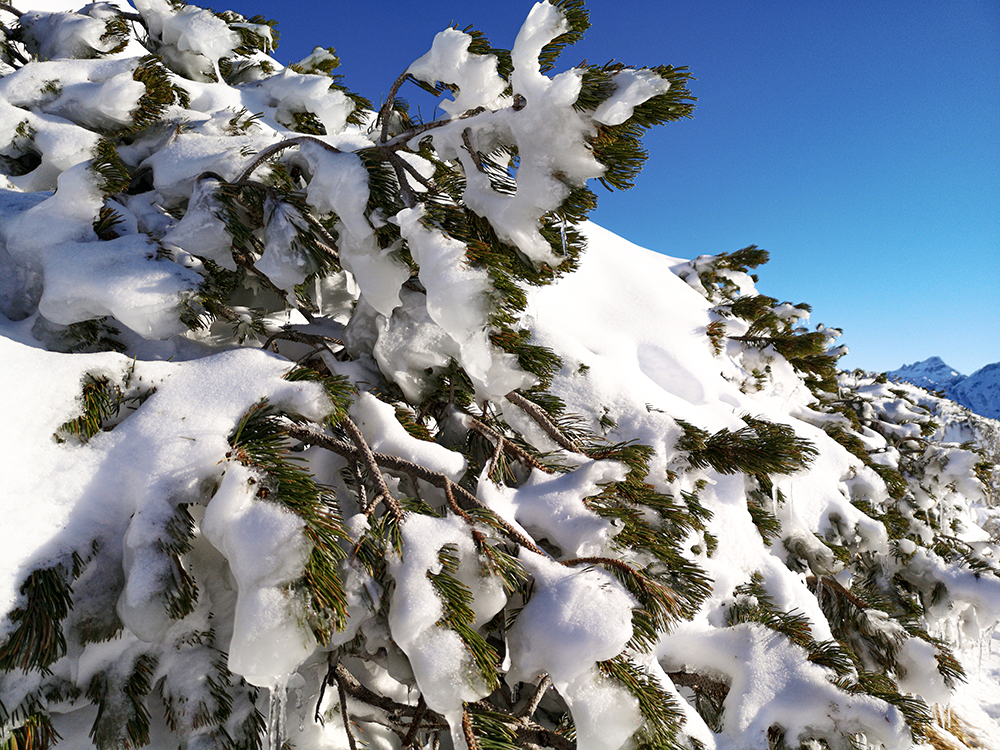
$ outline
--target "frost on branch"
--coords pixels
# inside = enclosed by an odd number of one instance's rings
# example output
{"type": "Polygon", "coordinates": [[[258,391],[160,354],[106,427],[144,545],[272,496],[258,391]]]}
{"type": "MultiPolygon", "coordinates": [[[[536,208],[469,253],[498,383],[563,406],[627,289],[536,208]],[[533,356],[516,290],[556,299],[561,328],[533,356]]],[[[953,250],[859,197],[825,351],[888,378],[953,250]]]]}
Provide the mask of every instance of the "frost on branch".
{"type": "Polygon", "coordinates": [[[12,748],[50,748],[61,735],[72,747],[299,748],[660,748],[903,747],[933,728],[928,704],[947,702],[963,677],[962,652],[1000,617],[993,530],[996,483],[984,457],[986,427],[964,448],[945,442],[965,427],[937,435],[932,398],[836,370],[835,329],[805,329],[808,308],[757,294],[749,270],[767,258],[758,248],[680,262],[641,252],[584,220],[596,201],[589,182],[626,189],[643,163],[642,132],[693,112],[685,68],[557,67],[559,57],[589,26],[578,0],[536,3],[508,52],[474,29],[445,29],[401,76],[378,111],[339,80],[334,50],[324,47],[287,69],[271,56],[279,39],[273,22],[166,0],[141,0],[133,11],[101,2],[68,13],[0,7],[0,396],[7,488],[0,566],[0,739],[12,748]],[[442,119],[420,122],[399,95],[404,84],[442,95],[442,119]]]}

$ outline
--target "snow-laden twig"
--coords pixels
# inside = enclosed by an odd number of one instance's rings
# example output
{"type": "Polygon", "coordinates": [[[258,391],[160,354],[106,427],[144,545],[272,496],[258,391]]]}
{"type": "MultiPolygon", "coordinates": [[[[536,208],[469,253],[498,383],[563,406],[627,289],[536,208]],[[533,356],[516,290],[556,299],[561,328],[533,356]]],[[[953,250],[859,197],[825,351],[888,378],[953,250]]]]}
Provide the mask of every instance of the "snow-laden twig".
{"type": "Polygon", "coordinates": [[[380,135],[379,139],[380,143],[385,144],[388,134],[393,103],[399,90],[402,85],[410,76],[408,72],[404,72],[393,84],[386,99],[380,108],[376,123],[381,125],[380,135]]]}
{"type": "Polygon", "coordinates": [[[271,347],[273,351],[277,352],[276,340],[289,340],[297,343],[310,344],[328,348],[328,344],[344,345],[342,340],[336,338],[317,334],[311,334],[295,330],[286,330],[284,329],[273,334],[262,344],[261,348],[264,349],[271,347]]]}
{"type": "MultiPolygon", "coordinates": [[[[494,443],[497,449],[511,454],[532,468],[536,468],[547,473],[554,473],[551,469],[544,466],[526,451],[479,420],[473,418],[469,420],[469,427],[473,430],[494,443]]],[[[497,457],[495,452],[493,461],[494,465],[497,457]]],[[[493,466],[491,463],[490,474],[493,466]]]]}
{"type": "MultiPolygon", "coordinates": [[[[453,492],[456,499],[460,498],[469,507],[486,508],[477,497],[445,475],[431,470],[423,466],[395,456],[372,452],[373,460],[380,466],[405,473],[422,480],[440,489],[453,492]]],[[[306,444],[317,445],[340,455],[360,461],[361,455],[360,449],[310,428],[289,424],[286,430],[289,436],[306,444]]],[[[496,520],[508,538],[526,549],[546,557],[550,557],[530,539],[497,515],[496,520]]]]}
{"type": "Polygon", "coordinates": [[[344,417],[339,424],[343,427],[359,451],[362,460],[373,479],[377,492],[376,496],[366,510],[368,516],[372,513],[380,500],[384,502],[389,511],[397,521],[402,520],[405,514],[395,497],[391,493],[379,468],[375,457],[359,428],[353,422],[349,417],[344,417]]]}
{"type": "Polygon", "coordinates": [[[416,712],[412,720],[410,728],[403,739],[402,744],[403,750],[407,750],[413,746],[416,739],[416,735],[420,728],[424,717],[427,711],[426,703],[422,693],[418,700],[416,712]]]}
{"type": "Polygon", "coordinates": [[[518,718],[525,719],[529,719],[537,709],[547,690],[552,685],[552,681],[549,675],[545,674],[541,679],[534,693],[529,701],[516,714],[518,718]]]}
{"type": "Polygon", "coordinates": [[[561,447],[568,451],[579,454],[586,455],[573,441],[566,436],[544,411],[541,407],[526,398],[516,391],[512,391],[505,396],[507,400],[524,411],[561,447]]]}
{"type": "Polygon", "coordinates": [[[347,696],[343,679],[340,678],[339,672],[335,670],[333,674],[337,685],[339,699],[342,719],[347,736],[350,750],[357,750],[357,746],[351,726],[351,723],[347,707],[347,696]]]}
{"type": "Polygon", "coordinates": [[[0,11],[4,11],[16,16],[17,18],[21,18],[23,15],[23,13],[12,6],[8,4],[4,3],[0,3],[0,11]]]}
{"type": "Polygon", "coordinates": [[[234,182],[241,183],[248,179],[253,172],[265,161],[272,156],[294,146],[299,146],[304,143],[309,142],[316,143],[326,150],[335,153],[343,153],[341,150],[318,138],[306,135],[285,140],[262,149],[251,162],[240,174],[234,182]]]}

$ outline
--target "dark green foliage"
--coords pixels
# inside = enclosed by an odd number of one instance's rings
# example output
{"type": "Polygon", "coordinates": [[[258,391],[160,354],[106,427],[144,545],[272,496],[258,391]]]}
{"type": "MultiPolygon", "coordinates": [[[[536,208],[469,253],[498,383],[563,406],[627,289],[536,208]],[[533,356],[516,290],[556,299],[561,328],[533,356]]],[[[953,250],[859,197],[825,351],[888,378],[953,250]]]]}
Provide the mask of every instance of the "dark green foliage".
{"type": "MultiPolygon", "coordinates": [[[[686,67],[658,66],[650,69],[661,77],[670,82],[670,88],[666,93],[653,97],[636,107],[632,117],[622,124],[612,126],[598,125],[596,135],[590,142],[595,158],[607,169],[599,179],[605,187],[625,190],[633,188],[635,178],[641,170],[649,154],[641,147],[641,137],[650,127],[693,116],[695,98],[687,88],[687,83],[692,76],[686,67]]],[[[609,63],[592,74],[592,84],[586,95],[592,99],[602,96],[608,85],[602,75],[612,75],[626,67],[619,63],[609,63]]]]}
{"type": "Polygon", "coordinates": [[[850,657],[839,644],[832,642],[817,642],[812,636],[812,631],[807,617],[798,611],[786,612],[779,610],[765,588],[763,576],[755,572],[748,583],[737,587],[734,593],[734,601],[727,613],[727,624],[731,626],[743,623],[758,623],[778,632],[808,652],[808,660],[829,668],[841,676],[852,673],[854,665],[850,657]]]}
{"type": "Polygon", "coordinates": [[[346,555],[339,543],[347,538],[339,517],[335,500],[329,490],[318,483],[309,471],[302,465],[303,459],[291,453],[283,416],[264,400],[252,407],[242,418],[229,439],[232,449],[227,456],[252,469],[258,475],[256,495],[259,500],[278,503],[298,515],[305,524],[304,534],[313,546],[302,577],[294,589],[306,599],[309,625],[320,643],[326,642],[334,630],[344,629],[347,603],[338,570],[339,561],[346,555]]]}
{"type": "Polygon", "coordinates": [[[317,371],[305,366],[297,366],[284,375],[284,379],[292,382],[303,381],[320,382],[330,400],[332,410],[327,418],[328,423],[337,424],[347,416],[347,411],[357,393],[356,387],[345,377],[340,375],[322,374],[317,371]]]}
{"type": "Polygon", "coordinates": [[[481,750],[519,750],[522,746],[517,743],[516,735],[509,725],[510,717],[501,713],[489,712],[481,710],[470,712],[470,717],[472,728],[481,750]]]}
{"type": "Polygon", "coordinates": [[[118,233],[113,228],[124,221],[123,217],[114,209],[109,206],[105,206],[100,209],[97,219],[93,222],[93,228],[96,235],[102,240],[108,241],[119,237],[118,233]]]}
{"type": "Polygon", "coordinates": [[[87,690],[87,698],[97,706],[97,714],[90,732],[91,737],[98,750],[132,750],[146,746],[149,742],[150,716],[145,702],[152,686],[151,681],[158,660],[149,653],[141,653],[129,664],[119,662],[106,671],[98,673],[92,678],[87,690]]]}
{"type": "Polygon", "coordinates": [[[932,714],[926,703],[918,696],[900,694],[894,681],[886,675],[875,672],[859,672],[856,679],[844,678],[838,681],[838,687],[850,693],[864,693],[880,699],[896,707],[904,716],[914,741],[918,741],[924,737],[924,727],[932,721],[932,714]]]}
{"type": "Polygon", "coordinates": [[[438,574],[428,571],[427,575],[442,602],[443,614],[437,625],[452,629],[458,634],[475,663],[477,671],[483,681],[491,691],[500,685],[500,674],[498,670],[500,662],[499,654],[473,626],[475,614],[472,608],[473,596],[470,589],[455,577],[458,570],[459,560],[453,545],[445,545],[438,551],[438,559],[441,565],[441,570],[438,574]]]}
{"type": "Polygon", "coordinates": [[[623,444],[592,451],[591,457],[621,461],[629,470],[625,480],[610,485],[597,497],[585,500],[587,506],[603,517],[614,519],[621,528],[611,543],[626,559],[634,554],[649,561],[641,568],[620,560],[606,566],[638,600],[639,606],[633,610],[633,635],[630,646],[639,650],[648,650],[673,621],[692,616],[710,591],[709,579],[703,570],[680,553],[680,544],[691,530],[704,529],[703,520],[707,515],[691,511],[691,507],[679,505],[670,497],[657,492],[645,481],[652,449],[643,445],[623,444]]]}
{"type": "Polygon", "coordinates": [[[711,468],[723,474],[747,473],[752,475],[769,474],[790,474],[806,467],[817,454],[816,448],[810,441],[798,437],[791,427],[746,415],[742,417],[747,426],[735,431],[724,429],[710,435],[705,431],[679,420],[683,433],[677,444],[678,450],[687,452],[690,465],[695,468],[711,468]]]}
{"type": "Polygon", "coordinates": [[[116,14],[108,17],[105,22],[105,33],[101,36],[100,41],[104,43],[113,43],[113,47],[103,54],[113,55],[123,51],[127,46],[131,38],[130,28],[126,19],[121,16],[116,14]]]}
{"type": "Polygon", "coordinates": [[[14,627],[0,647],[0,671],[8,672],[15,669],[25,671],[34,670],[47,672],[49,666],[66,653],[67,645],[62,628],[62,621],[68,614],[72,605],[72,591],[67,570],[61,565],[55,567],[35,569],[19,588],[26,602],[9,613],[8,618],[14,627]]]}
{"type": "Polygon", "coordinates": [[[131,177],[127,168],[121,159],[114,143],[106,139],[101,139],[95,148],[95,156],[91,163],[91,169],[97,176],[100,181],[101,190],[106,195],[121,193],[127,190],[131,181],[131,177]]]}
{"type": "Polygon", "coordinates": [[[180,619],[193,612],[198,596],[198,587],[192,575],[186,568],[183,557],[191,548],[191,540],[195,531],[195,524],[185,504],[175,508],[174,514],[164,527],[164,533],[157,542],[156,546],[160,552],[168,556],[171,562],[170,577],[161,583],[168,613],[172,619],[180,619]]]}
{"type": "Polygon", "coordinates": [[[560,10],[568,27],[565,32],[543,47],[539,59],[542,72],[547,72],[553,68],[557,59],[563,50],[581,40],[586,30],[590,28],[589,12],[587,11],[583,0],[549,0],[549,3],[560,10]]]}
{"type": "Polygon", "coordinates": [[[54,728],[48,715],[43,713],[35,713],[30,715],[16,728],[12,730],[9,739],[0,746],[0,750],[47,750],[55,745],[61,738],[54,728]]]}
{"type": "Polygon", "coordinates": [[[637,699],[644,724],[633,737],[637,750],[681,750],[687,746],[679,735],[684,716],[673,697],[664,691],[656,679],[626,656],[622,655],[597,664],[603,675],[618,682],[637,699]]]}
{"type": "Polygon", "coordinates": [[[170,73],[160,58],[154,55],[147,55],[140,60],[133,74],[133,79],[145,85],[147,91],[139,100],[132,114],[133,125],[122,134],[135,134],[161,121],[166,108],[175,102],[181,106],[186,107],[190,105],[189,97],[185,90],[172,82],[170,73]]]}
{"type": "Polygon", "coordinates": [[[57,433],[57,438],[61,440],[69,436],[75,436],[81,443],[85,443],[105,428],[106,424],[118,415],[125,398],[123,390],[106,376],[87,375],[82,390],[83,414],[61,425],[57,433]]]}

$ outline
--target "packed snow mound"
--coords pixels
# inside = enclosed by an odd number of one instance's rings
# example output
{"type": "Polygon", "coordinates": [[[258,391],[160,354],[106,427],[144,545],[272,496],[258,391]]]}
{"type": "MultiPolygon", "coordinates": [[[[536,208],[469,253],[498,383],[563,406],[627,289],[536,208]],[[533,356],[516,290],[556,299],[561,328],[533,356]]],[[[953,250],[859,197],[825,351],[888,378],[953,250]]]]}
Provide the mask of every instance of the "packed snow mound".
{"type": "Polygon", "coordinates": [[[902,380],[932,391],[943,391],[949,398],[983,416],[1000,420],[1000,362],[987,365],[968,376],[962,375],[948,366],[939,357],[933,357],[923,361],[906,366],[886,374],[894,379],[902,380]]]}
{"type": "Polygon", "coordinates": [[[752,272],[768,255],[756,246],[688,260],[655,254],[586,221],[592,180],[627,189],[644,159],[639,133],[692,114],[686,68],[558,65],[557,54],[589,25],[579,3],[535,3],[508,54],[474,31],[444,30],[397,84],[419,83],[443,95],[442,120],[416,121],[393,89],[379,112],[339,82],[331,49],[284,68],[274,57],[273,22],[166,0],[137,0],[134,11],[105,3],[24,13],[0,2],[0,431],[6,498],[0,529],[0,743],[10,747],[186,748],[346,750],[367,747],[760,750],[789,747],[883,748],[1000,746],[991,641],[1000,613],[997,424],[910,385],[837,369],[839,329],[806,326],[810,309],[758,294],[752,272]]]}

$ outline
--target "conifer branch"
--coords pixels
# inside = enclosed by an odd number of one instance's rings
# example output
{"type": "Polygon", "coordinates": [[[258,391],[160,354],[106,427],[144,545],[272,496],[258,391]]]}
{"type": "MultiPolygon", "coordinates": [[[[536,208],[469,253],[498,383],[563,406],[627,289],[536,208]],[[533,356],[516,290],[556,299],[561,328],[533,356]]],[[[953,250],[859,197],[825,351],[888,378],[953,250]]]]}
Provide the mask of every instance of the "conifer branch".
{"type": "MultiPolygon", "coordinates": [[[[372,451],[372,456],[377,464],[389,469],[403,472],[426,482],[445,491],[449,490],[462,499],[468,507],[486,508],[477,497],[445,475],[401,458],[372,451]]],[[[361,450],[344,442],[318,432],[312,429],[290,424],[286,429],[288,436],[307,444],[317,445],[338,454],[356,461],[361,459],[361,450]]],[[[531,540],[497,515],[496,521],[510,539],[524,548],[546,557],[550,557],[531,540]]]]}
{"type": "Polygon", "coordinates": [[[360,430],[349,417],[345,416],[339,424],[343,427],[359,451],[362,460],[371,475],[376,487],[377,492],[376,496],[366,510],[366,515],[370,516],[378,504],[380,500],[384,502],[389,511],[397,521],[402,520],[405,514],[398,502],[391,493],[379,468],[374,455],[360,430]]]}
{"type": "Polygon", "coordinates": [[[410,728],[403,739],[402,744],[403,750],[407,750],[414,745],[416,735],[420,728],[424,717],[427,711],[426,703],[422,694],[419,697],[415,714],[412,720],[410,728]]]}
{"type": "Polygon", "coordinates": [[[526,398],[516,391],[512,391],[506,395],[507,400],[527,413],[559,446],[568,451],[583,455],[587,455],[575,443],[566,436],[562,432],[541,407],[526,398]]]}
{"type": "MultiPolygon", "coordinates": [[[[530,454],[519,446],[492,429],[481,421],[470,417],[469,424],[471,429],[491,441],[499,448],[506,452],[511,454],[529,466],[548,473],[554,473],[552,469],[545,467],[530,454]]],[[[496,459],[496,454],[494,454],[494,464],[496,459]]]]}
{"type": "Polygon", "coordinates": [[[400,160],[401,167],[425,187],[429,192],[437,193],[441,190],[432,182],[419,173],[414,166],[404,159],[396,155],[394,151],[389,151],[389,154],[400,160]]]}
{"type": "Polygon", "coordinates": [[[23,13],[12,6],[8,4],[0,2],[0,11],[5,11],[15,16],[19,19],[23,16],[23,13]]]}
{"type": "Polygon", "coordinates": [[[462,133],[463,144],[469,153],[475,165],[480,173],[487,174],[480,155],[471,143],[471,128],[465,128],[462,133]]]}
{"type": "Polygon", "coordinates": [[[576,743],[555,732],[532,722],[529,726],[514,726],[516,740],[520,746],[529,750],[536,748],[551,748],[555,750],[576,750],[576,743]]]}
{"type": "MultiPolygon", "coordinates": [[[[335,668],[335,678],[349,696],[359,701],[397,715],[411,717],[415,716],[418,708],[397,702],[373,692],[358,681],[343,664],[338,663],[335,668]]],[[[429,713],[436,722],[444,722],[444,718],[435,712],[425,709],[425,715],[429,713]]]]}
{"type": "Polygon", "coordinates": [[[412,208],[417,205],[416,197],[406,177],[405,169],[402,166],[404,160],[392,151],[388,152],[389,161],[395,173],[400,189],[401,197],[404,203],[408,208],[412,208]]]}
{"type": "Polygon", "coordinates": [[[551,678],[547,673],[541,679],[534,693],[528,703],[517,712],[516,716],[521,719],[529,719],[537,709],[549,687],[553,684],[551,678]]]}
{"type": "Polygon", "coordinates": [[[404,147],[415,137],[425,132],[451,124],[451,119],[444,119],[420,124],[413,127],[406,131],[395,136],[391,140],[379,144],[379,149],[396,149],[404,147]]]}
{"type": "Polygon", "coordinates": [[[326,150],[335,153],[343,153],[341,150],[322,140],[312,136],[305,135],[285,140],[267,147],[260,151],[251,162],[240,174],[233,184],[243,184],[262,163],[272,156],[294,146],[298,146],[308,142],[316,143],[326,150]]]}
{"type": "Polygon", "coordinates": [[[336,241],[319,221],[311,212],[305,212],[300,215],[305,219],[321,238],[323,242],[317,242],[317,245],[327,253],[335,262],[339,267],[340,261],[339,251],[336,241]]]}
{"type": "Polygon", "coordinates": [[[283,329],[272,335],[262,344],[261,348],[264,349],[271,347],[273,351],[277,352],[277,348],[275,344],[276,340],[287,340],[299,343],[316,345],[321,348],[325,347],[329,349],[329,344],[335,344],[343,347],[344,345],[342,340],[336,338],[318,334],[311,334],[300,331],[283,329]]]}
{"type": "Polygon", "coordinates": [[[388,95],[381,107],[375,123],[381,127],[379,140],[381,144],[385,144],[387,138],[393,104],[400,88],[404,82],[410,78],[409,72],[405,72],[398,77],[391,87],[388,95]]]}
{"type": "Polygon", "coordinates": [[[480,750],[480,745],[473,731],[470,714],[467,708],[463,708],[462,727],[465,740],[469,750],[480,750]]]}
{"type": "Polygon", "coordinates": [[[335,670],[333,673],[334,678],[337,684],[342,719],[348,739],[350,750],[357,750],[357,745],[350,724],[351,724],[347,706],[347,696],[343,680],[341,678],[339,672],[335,670]]]}

